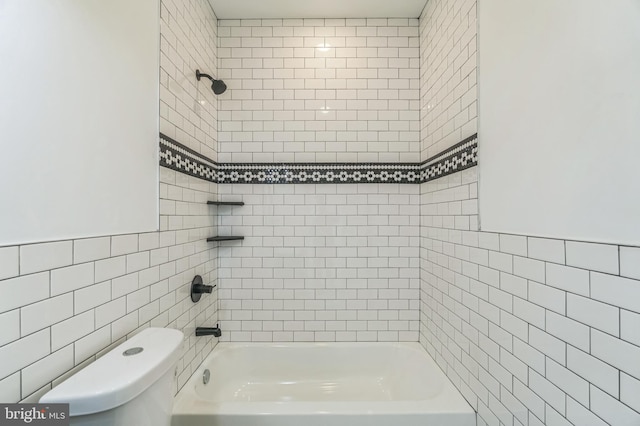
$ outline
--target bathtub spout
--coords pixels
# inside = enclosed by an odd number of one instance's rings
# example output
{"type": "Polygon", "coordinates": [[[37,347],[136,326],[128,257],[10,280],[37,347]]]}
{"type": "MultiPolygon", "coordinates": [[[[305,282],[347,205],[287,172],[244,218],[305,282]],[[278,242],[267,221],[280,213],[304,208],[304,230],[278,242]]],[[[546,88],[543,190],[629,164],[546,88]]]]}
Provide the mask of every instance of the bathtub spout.
{"type": "Polygon", "coordinates": [[[206,336],[211,335],[215,337],[220,337],[221,335],[221,329],[217,326],[215,327],[196,327],[195,335],[198,336],[206,336]]]}

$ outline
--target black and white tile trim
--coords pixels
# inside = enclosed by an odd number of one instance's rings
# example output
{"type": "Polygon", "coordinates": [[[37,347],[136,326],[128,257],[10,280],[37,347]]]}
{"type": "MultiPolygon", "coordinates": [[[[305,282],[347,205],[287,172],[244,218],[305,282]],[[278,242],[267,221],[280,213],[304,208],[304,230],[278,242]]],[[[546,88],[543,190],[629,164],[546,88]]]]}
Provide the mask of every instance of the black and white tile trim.
{"type": "Polygon", "coordinates": [[[450,174],[455,173],[474,166],[478,164],[478,157],[477,134],[474,134],[453,146],[432,157],[420,164],[420,182],[422,183],[437,179],[450,174]]]}
{"type": "Polygon", "coordinates": [[[252,164],[219,164],[218,183],[419,183],[419,172],[416,164],[346,164],[342,163],[326,164],[252,164]]]}
{"type": "Polygon", "coordinates": [[[215,183],[272,184],[301,183],[399,183],[407,184],[427,182],[477,165],[477,134],[466,139],[439,154],[420,164],[410,163],[242,163],[224,163],[218,164],[161,133],[160,138],[160,165],[215,183]]]}
{"type": "Polygon", "coordinates": [[[160,165],[183,173],[192,176],[212,182],[217,182],[217,164],[213,161],[161,133],[160,136],[160,165]]]}

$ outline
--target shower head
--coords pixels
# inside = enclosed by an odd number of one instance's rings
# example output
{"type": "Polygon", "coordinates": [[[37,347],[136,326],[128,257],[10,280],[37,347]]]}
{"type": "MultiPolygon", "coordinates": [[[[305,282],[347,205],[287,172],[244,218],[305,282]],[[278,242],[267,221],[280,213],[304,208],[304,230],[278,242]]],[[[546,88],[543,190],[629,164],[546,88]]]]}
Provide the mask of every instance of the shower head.
{"type": "Polygon", "coordinates": [[[198,70],[196,70],[196,77],[198,81],[203,77],[208,78],[212,83],[211,87],[214,93],[214,94],[219,95],[225,92],[227,88],[226,84],[221,80],[217,80],[208,74],[202,73],[198,70]]]}
{"type": "Polygon", "coordinates": [[[214,93],[214,94],[219,95],[225,92],[227,88],[226,84],[221,80],[214,80],[216,79],[212,80],[212,85],[211,87],[214,93]]]}

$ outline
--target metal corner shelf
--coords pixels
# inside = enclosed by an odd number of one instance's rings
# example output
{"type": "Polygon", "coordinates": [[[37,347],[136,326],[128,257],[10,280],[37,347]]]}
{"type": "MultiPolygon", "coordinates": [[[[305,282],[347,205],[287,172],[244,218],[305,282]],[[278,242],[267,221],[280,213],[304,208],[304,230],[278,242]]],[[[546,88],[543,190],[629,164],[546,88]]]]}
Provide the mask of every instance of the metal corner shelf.
{"type": "MultiPolygon", "coordinates": [[[[244,240],[244,236],[216,236],[207,238],[206,242],[216,242],[229,241],[244,240]]],[[[244,206],[245,203],[242,201],[207,201],[207,205],[226,206],[244,206]]]]}
{"type": "Polygon", "coordinates": [[[244,206],[245,203],[242,201],[207,201],[208,206],[209,205],[224,206],[244,206]]]}
{"type": "Polygon", "coordinates": [[[216,237],[211,237],[207,238],[207,242],[212,242],[227,241],[240,240],[244,240],[244,236],[218,236],[216,237]]]}

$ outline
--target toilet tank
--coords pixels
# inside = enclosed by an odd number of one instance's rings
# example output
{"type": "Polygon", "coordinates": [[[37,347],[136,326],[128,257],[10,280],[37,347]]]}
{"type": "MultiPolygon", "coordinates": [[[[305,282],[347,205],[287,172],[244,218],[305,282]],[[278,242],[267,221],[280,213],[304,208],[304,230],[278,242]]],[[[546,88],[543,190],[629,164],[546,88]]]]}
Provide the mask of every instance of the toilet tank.
{"type": "Polygon", "coordinates": [[[184,334],[177,330],[165,328],[148,328],[125,342],[57,386],[41,398],[40,403],[69,403],[71,421],[71,425],[96,426],[169,426],[174,392],[175,371],[184,334]]]}

